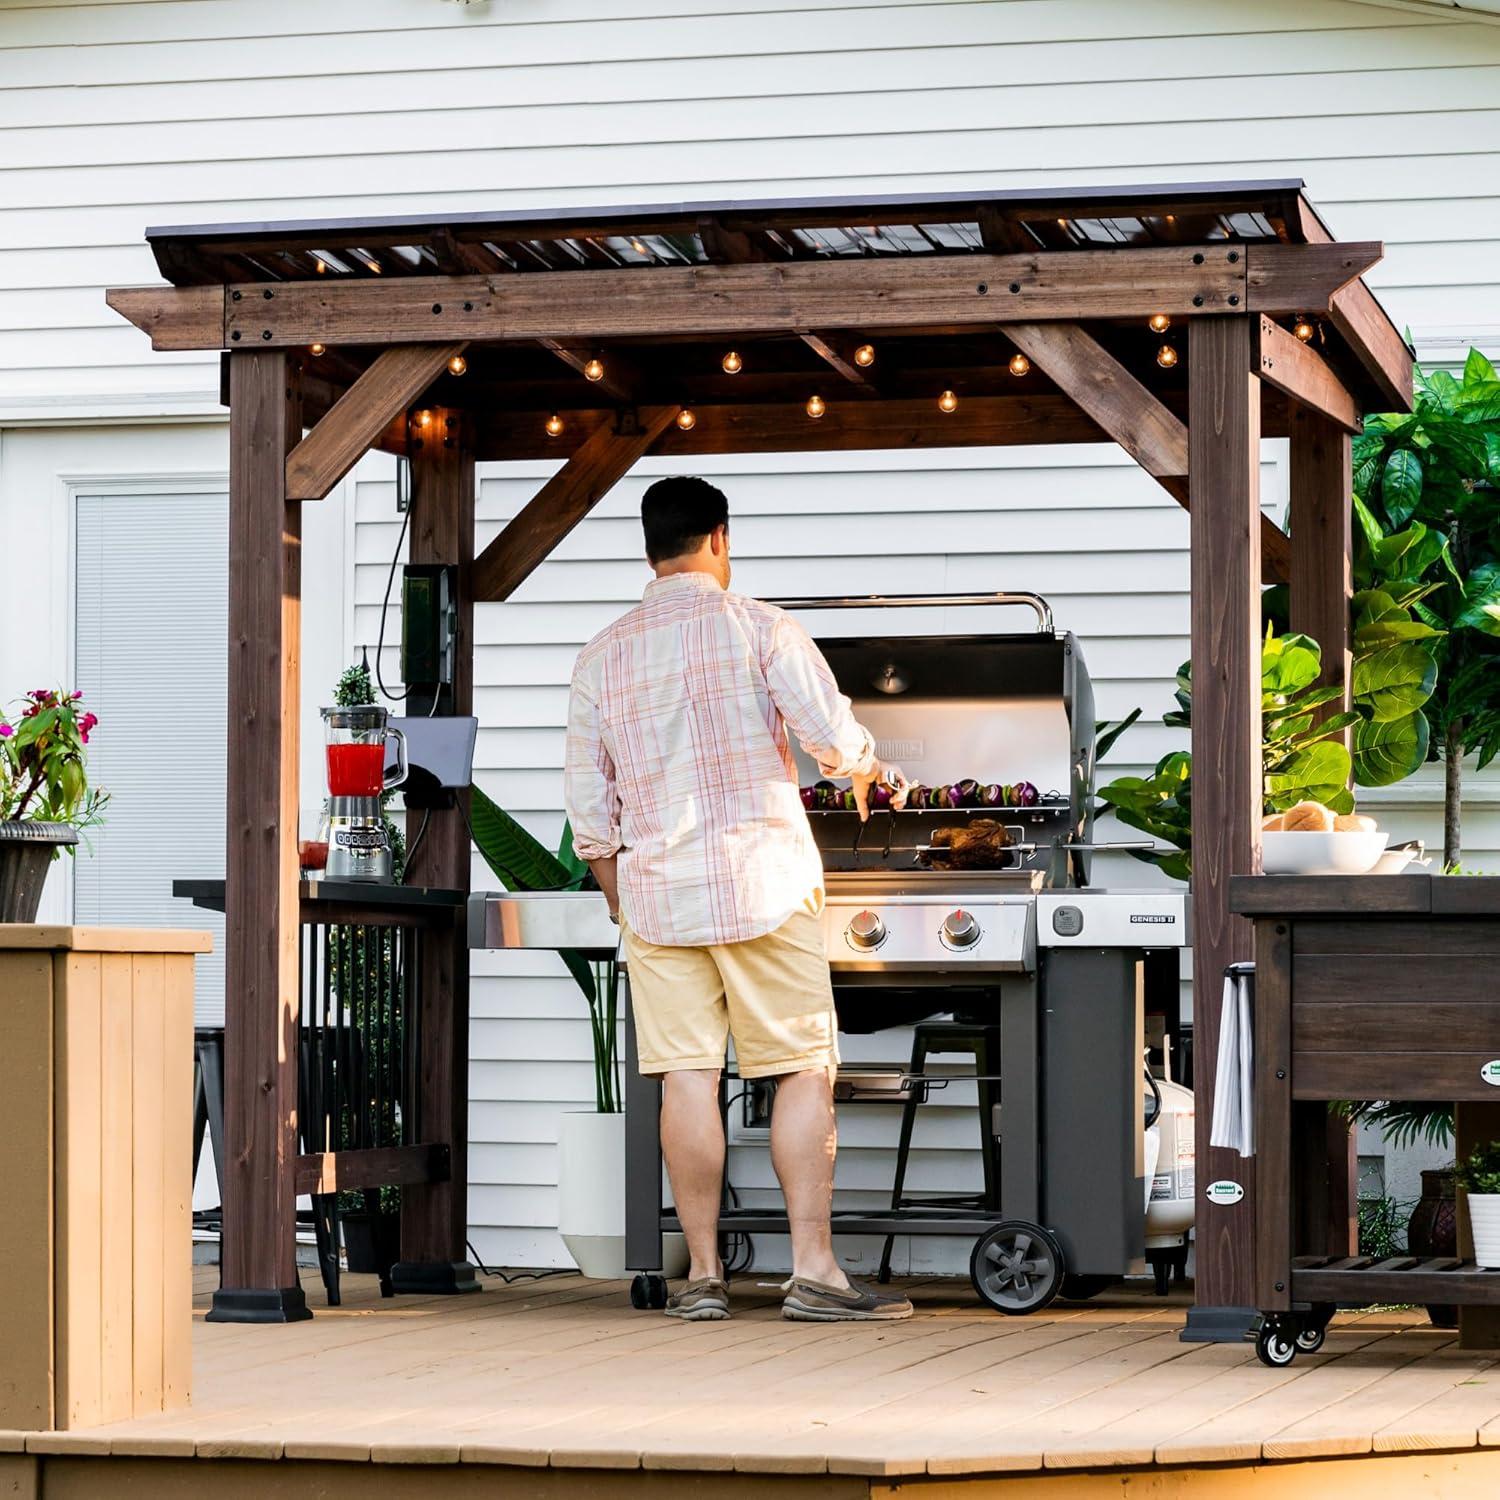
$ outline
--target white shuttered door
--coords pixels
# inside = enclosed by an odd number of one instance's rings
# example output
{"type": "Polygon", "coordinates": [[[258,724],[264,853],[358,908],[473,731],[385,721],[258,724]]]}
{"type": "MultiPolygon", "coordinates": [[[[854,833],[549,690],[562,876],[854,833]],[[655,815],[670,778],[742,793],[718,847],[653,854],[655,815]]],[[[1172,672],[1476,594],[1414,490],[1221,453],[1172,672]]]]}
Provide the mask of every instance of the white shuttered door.
{"type": "Polygon", "coordinates": [[[199,1025],[220,1025],[223,1017],[223,919],[170,895],[173,878],[222,876],[224,868],[226,665],[227,500],[224,493],[79,493],[77,497],[76,602],[76,683],[101,721],[89,750],[90,779],[111,791],[106,824],[91,835],[92,850],[77,856],[74,919],[81,924],[201,927],[213,932],[214,951],[197,960],[195,1014],[199,1025]]]}

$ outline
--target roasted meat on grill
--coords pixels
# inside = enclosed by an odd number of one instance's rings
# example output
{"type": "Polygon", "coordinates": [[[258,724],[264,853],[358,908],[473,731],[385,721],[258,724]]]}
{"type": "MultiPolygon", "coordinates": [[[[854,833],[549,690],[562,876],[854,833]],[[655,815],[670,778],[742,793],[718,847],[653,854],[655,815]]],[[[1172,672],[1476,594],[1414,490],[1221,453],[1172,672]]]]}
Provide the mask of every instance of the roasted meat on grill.
{"type": "Polygon", "coordinates": [[[935,828],[930,837],[930,848],[922,853],[921,860],[931,868],[940,870],[993,869],[1003,868],[1007,862],[1006,853],[1012,841],[1008,829],[995,819],[979,818],[964,824],[935,828]]]}

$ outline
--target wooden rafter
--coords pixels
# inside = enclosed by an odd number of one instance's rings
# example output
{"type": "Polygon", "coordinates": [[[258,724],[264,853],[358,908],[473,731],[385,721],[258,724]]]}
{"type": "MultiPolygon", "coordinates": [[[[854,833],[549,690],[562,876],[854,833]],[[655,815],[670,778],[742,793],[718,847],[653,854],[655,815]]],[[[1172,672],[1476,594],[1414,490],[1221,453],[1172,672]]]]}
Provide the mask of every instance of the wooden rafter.
{"type": "Polygon", "coordinates": [[[450,359],[466,347],[462,342],[401,346],[384,350],[297,445],[287,459],[287,495],[290,500],[322,500],[391,424],[442,372],[450,359]]]}
{"type": "MultiPolygon", "coordinates": [[[[629,405],[635,401],[642,386],[641,378],[631,361],[613,350],[606,358],[601,358],[604,374],[595,384],[599,390],[621,404],[629,405]]],[[[537,342],[581,376],[592,358],[599,357],[596,351],[550,338],[542,338],[537,342]]]]}
{"type": "Polygon", "coordinates": [[[1357,432],[1361,427],[1360,415],[1354,400],[1325,359],[1308,344],[1303,343],[1270,318],[1263,315],[1254,324],[1256,369],[1261,378],[1300,404],[1322,414],[1349,432],[1357,432]]]}
{"type": "Polygon", "coordinates": [[[876,383],[870,376],[866,369],[862,368],[834,342],[815,333],[805,332],[800,335],[803,343],[815,353],[848,384],[853,388],[853,393],[862,397],[872,397],[879,394],[876,383]]]}
{"type": "MultiPolygon", "coordinates": [[[[1187,426],[1093,338],[1076,324],[1008,324],[1006,334],[1107,434],[1115,440],[1185,508],[1189,505],[1188,467],[1190,446],[1187,426]]],[[[1268,516],[1261,517],[1261,574],[1265,582],[1286,582],[1289,559],[1288,539],[1268,516]]]]}
{"type": "Polygon", "coordinates": [[[474,600],[495,601],[507,599],[561,541],[652,446],[682,409],[674,405],[641,410],[632,430],[618,431],[611,421],[599,426],[474,561],[472,571],[474,600]]]}

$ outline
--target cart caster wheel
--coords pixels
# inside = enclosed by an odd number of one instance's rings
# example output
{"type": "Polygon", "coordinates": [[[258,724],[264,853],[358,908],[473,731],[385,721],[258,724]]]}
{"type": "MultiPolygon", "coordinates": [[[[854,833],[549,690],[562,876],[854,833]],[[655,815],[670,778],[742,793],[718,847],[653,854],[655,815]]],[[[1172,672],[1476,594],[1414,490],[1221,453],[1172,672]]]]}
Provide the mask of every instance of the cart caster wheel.
{"type": "Polygon", "coordinates": [[[1299,1348],[1299,1338],[1279,1319],[1264,1319],[1256,1337],[1256,1353],[1261,1362],[1273,1368],[1284,1368],[1291,1365],[1299,1348]]]}
{"type": "Polygon", "coordinates": [[[1065,1275],[1065,1260],[1060,1244],[1049,1231],[1029,1221],[1009,1220],[992,1227],[975,1242],[969,1272],[976,1291],[987,1304],[1006,1315],[1027,1315],[1046,1307],[1060,1293],[1065,1275]]]}
{"type": "Polygon", "coordinates": [[[1060,1296],[1066,1300],[1089,1300],[1100,1294],[1114,1283],[1115,1278],[1109,1276],[1074,1273],[1066,1273],[1062,1278],[1060,1296]]]}
{"type": "Polygon", "coordinates": [[[1326,1335],[1326,1330],[1323,1326],[1315,1325],[1300,1330],[1295,1340],[1298,1351],[1306,1353],[1315,1353],[1323,1346],[1326,1335]]]}
{"type": "Polygon", "coordinates": [[[631,1305],[638,1310],[660,1310],[665,1308],[668,1295],[666,1278],[656,1273],[639,1273],[633,1278],[630,1295],[631,1305]]]}

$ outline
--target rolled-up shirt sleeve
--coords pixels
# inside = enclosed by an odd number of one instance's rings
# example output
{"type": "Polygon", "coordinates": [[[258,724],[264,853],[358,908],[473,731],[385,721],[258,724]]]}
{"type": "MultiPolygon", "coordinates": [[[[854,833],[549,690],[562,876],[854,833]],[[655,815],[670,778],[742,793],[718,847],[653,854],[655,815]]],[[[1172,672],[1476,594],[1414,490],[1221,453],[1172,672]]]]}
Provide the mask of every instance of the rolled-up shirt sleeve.
{"type": "Polygon", "coordinates": [[[874,738],[854,717],[850,699],[839,691],[831,670],[812,639],[791,617],[782,615],[774,624],[764,672],[772,699],[789,729],[827,778],[867,774],[875,764],[874,738]]]}
{"type": "Polygon", "coordinates": [[[581,672],[574,675],[570,695],[564,774],[564,803],[578,857],[586,861],[610,858],[620,850],[620,806],[614,765],[601,734],[597,702],[581,672]]]}

